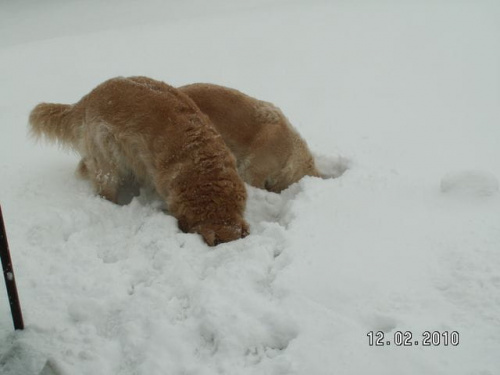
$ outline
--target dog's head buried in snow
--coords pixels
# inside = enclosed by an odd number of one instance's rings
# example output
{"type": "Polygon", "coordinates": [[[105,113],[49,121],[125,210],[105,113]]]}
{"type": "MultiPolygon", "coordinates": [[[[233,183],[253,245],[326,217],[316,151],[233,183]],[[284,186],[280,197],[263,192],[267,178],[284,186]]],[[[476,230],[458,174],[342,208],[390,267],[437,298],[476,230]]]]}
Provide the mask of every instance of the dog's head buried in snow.
{"type": "Polygon", "coordinates": [[[213,84],[197,83],[178,88],[192,99],[204,114],[208,116],[226,143],[237,159],[238,171],[243,180],[250,185],[278,193],[285,189],[305,176],[321,177],[306,142],[288,120],[281,110],[272,104],[249,96],[237,90],[213,84]]]}
{"type": "Polygon", "coordinates": [[[179,225],[180,229],[186,232],[195,232],[201,234],[206,243],[211,246],[215,246],[222,243],[246,237],[249,233],[249,229],[248,225],[245,221],[240,219],[238,224],[228,224],[222,223],[220,224],[208,222],[198,224],[194,226],[190,227],[182,220],[179,221],[179,225]]]}
{"type": "Polygon", "coordinates": [[[181,231],[200,233],[206,243],[211,246],[245,237],[249,232],[248,225],[243,217],[247,196],[244,184],[237,172],[235,159],[210,121],[187,95],[162,82],[144,77],[119,78],[109,79],[98,86],[74,105],[42,103],[35,107],[30,115],[31,132],[36,136],[42,136],[68,146],[79,152],[83,159],[76,171],[93,183],[96,193],[117,204],[119,190],[133,177],[139,184],[152,186],[167,203],[168,211],[177,218],[181,231]]]}

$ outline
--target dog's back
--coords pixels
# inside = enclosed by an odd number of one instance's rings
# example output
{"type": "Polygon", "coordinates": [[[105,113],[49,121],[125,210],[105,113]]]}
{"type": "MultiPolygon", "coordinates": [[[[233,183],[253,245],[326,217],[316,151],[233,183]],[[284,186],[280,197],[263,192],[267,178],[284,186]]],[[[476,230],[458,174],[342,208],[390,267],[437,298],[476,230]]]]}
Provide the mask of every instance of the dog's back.
{"type": "Polygon", "coordinates": [[[312,156],[305,142],[291,125],[280,109],[270,103],[253,98],[234,89],[211,84],[197,83],[178,88],[193,100],[203,113],[207,114],[237,159],[239,172],[243,179],[251,185],[277,192],[286,188],[306,175],[319,176],[312,156]]]}

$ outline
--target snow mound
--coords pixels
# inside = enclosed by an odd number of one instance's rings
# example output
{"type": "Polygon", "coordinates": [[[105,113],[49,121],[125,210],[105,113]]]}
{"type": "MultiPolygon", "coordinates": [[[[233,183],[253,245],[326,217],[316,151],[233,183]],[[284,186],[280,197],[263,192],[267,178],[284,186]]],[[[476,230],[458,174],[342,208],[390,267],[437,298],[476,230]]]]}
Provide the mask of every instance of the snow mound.
{"type": "Polygon", "coordinates": [[[350,163],[348,159],[339,155],[335,156],[313,153],[313,156],[315,160],[316,166],[320,173],[323,178],[337,178],[344,174],[350,167],[350,163]]]}
{"type": "Polygon", "coordinates": [[[441,192],[448,194],[454,194],[463,196],[482,197],[491,196],[498,192],[499,188],[499,183],[497,178],[489,172],[477,170],[465,170],[446,174],[441,180],[440,188],[441,192]]]}

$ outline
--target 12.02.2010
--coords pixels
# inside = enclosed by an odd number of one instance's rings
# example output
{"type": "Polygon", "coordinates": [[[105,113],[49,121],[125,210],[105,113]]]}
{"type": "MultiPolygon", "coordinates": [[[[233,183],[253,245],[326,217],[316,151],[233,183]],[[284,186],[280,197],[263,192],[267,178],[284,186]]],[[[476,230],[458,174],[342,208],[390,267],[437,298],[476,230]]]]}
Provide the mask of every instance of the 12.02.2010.
{"type": "Polygon", "coordinates": [[[423,331],[418,338],[410,331],[395,331],[391,337],[387,337],[383,331],[369,331],[367,334],[369,346],[388,346],[392,345],[397,346],[459,346],[459,333],[456,331],[423,331]]]}

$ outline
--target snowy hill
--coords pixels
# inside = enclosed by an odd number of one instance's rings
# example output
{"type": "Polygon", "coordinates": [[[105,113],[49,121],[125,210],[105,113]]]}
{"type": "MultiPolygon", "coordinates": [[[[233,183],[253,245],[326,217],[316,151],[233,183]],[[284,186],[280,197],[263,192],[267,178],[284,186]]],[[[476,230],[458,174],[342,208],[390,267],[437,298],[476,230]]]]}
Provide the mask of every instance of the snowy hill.
{"type": "Polygon", "coordinates": [[[0,292],[0,374],[5,375],[38,375],[43,368],[61,374],[204,374],[314,374],[439,374],[500,375],[500,192],[500,3],[493,1],[462,2],[358,1],[156,1],[22,1],[0,3],[0,194],[26,326],[25,331],[13,333],[6,293],[0,292]],[[79,157],[51,145],[33,143],[27,136],[27,117],[32,107],[41,101],[72,103],[105,79],[121,75],[145,75],[178,86],[194,82],[210,82],[230,86],[279,106],[317,154],[321,169],[336,179],[305,178],[279,195],[249,187],[246,217],[252,228],[250,237],[209,249],[197,235],[179,232],[176,220],[162,211],[157,198],[144,194],[125,206],[117,206],[94,195],[90,186],[73,175],[79,157]]]}

